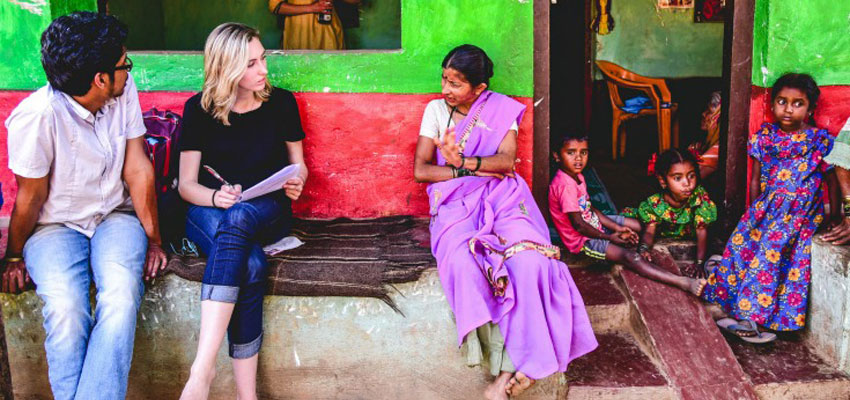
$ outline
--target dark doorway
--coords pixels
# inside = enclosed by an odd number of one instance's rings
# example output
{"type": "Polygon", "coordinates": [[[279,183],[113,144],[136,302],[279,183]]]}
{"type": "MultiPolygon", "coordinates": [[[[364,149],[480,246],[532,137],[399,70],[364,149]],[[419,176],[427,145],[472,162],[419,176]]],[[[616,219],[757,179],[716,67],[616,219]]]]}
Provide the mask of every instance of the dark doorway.
{"type": "Polygon", "coordinates": [[[551,127],[552,131],[550,135],[552,148],[559,144],[566,132],[579,132],[589,133],[590,123],[590,103],[593,85],[591,64],[592,54],[592,33],[589,29],[591,0],[559,0],[550,7],[550,27],[551,37],[550,41],[551,95],[551,127]]]}
{"type": "MultiPolygon", "coordinates": [[[[550,10],[551,53],[551,147],[556,149],[567,132],[584,132],[590,139],[590,168],[595,170],[611,195],[617,208],[636,205],[658,189],[654,177],[647,176],[647,162],[658,149],[657,120],[653,115],[637,118],[625,122],[622,129],[626,132],[625,154],[616,161],[612,161],[612,106],[606,82],[594,63],[598,59],[612,62],[628,70],[648,77],[663,78],[677,108],[676,118],[679,128],[679,149],[695,142],[704,142],[707,132],[701,127],[703,115],[712,93],[722,89],[721,71],[723,23],[701,24],[693,22],[693,10],[683,11],[657,10],[652,2],[633,2],[629,0],[613,0],[609,15],[614,22],[611,35],[598,35],[590,28],[599,2],[594,0],[557,0],[550,10]]],[[[723,193],[720,174],[713,174],[706,183],[718,203],[722,202],[723,193]]],[[[626,91],[623,100],[640,95],[626,91]]]]}

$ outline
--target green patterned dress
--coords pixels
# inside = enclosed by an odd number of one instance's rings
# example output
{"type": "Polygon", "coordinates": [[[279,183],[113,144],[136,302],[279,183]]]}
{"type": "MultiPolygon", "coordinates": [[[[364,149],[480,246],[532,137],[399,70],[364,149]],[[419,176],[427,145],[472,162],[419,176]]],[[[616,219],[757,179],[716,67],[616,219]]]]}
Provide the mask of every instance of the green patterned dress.
{"type": "Polygon", "coordinates": [[[621,214],[626,217],[635,218],[645,225],[653,223],[657,223],[656,235],[669,238],[684,238],[689,239],[695,237],[696,228],[704,227],[714,222],[717,218],[717,208],[713,201],[709,198],[708,194],[702,186],[698,186],[691,195],[686,206],[679,208],[675,208],[664,199],[663,193],[655,193],[642,202],[637,209],[625,207],[621,214]]]}

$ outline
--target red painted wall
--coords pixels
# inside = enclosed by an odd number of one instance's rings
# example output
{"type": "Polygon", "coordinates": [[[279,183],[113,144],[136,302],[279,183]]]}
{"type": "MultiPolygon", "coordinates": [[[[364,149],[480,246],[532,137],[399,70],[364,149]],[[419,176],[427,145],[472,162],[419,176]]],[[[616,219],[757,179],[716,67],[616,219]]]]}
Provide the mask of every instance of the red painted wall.
{"type": "MultiPolygon", "coordinates": [[[[296,93],[302,121],[307,136],[304,142],[306,162],[310,170],[310,176],[301,199],[293,205],[296,215],[313,218],[331,218],[340,217],[365,218],[389,215],[405,215],[428,216],[428,202],[424,184],[415,184],[412,174],[413,158],[422,114],[427,103],[439,95],[296,93]]],[[[527,106],[528,110],[520,126],[517,171],[531,186],[533,114],[531,98],[516,98],[527,106]]],[[[141,109],[146,110],[155,106],[161,110],[168,109],[182,114],[183,104],[194,93],[182,92],[144,92],[140,94],[141,109]]],[[[0,217],[10,215],[12,201],[16,192],[13,176],[8,169],[7,133],[3,125],[0,129],[0,178],[6,203],[0,211],[0,217]]],[[[0,120],[5,121],[11,111],[29,92],[0,91],[0,120]]]]}
{"type": "MultiPolygon", "coordinates": [[[[815,114],[816,125],[829,131],[835,137],[850,116],[850,86],[821,86],[821,98],[820,96],[815,114]]],[[[750,134],[756,132],[764,122],[773,122],[774,118],[770,106],[770,88],[763,88],[753,85],[751,93],[750,126],[750,134]]],[[[751,164],[748,159],[748,184],[751,171],[751,164]]]]}
{"type": "Polygon", "coordinates": [[[29,94],[29,92],[11,91],[0,91],[0,124],[0,184],[2,184],[2,194],[5,201],[4,205],[0,209],[0,217],[8,217],[11,213],[12,204],[17,192],[17,187],[14,181],[13,175],[8,168],[8,156],[7,133],[5,125],[5,121],[15,106],[29,94]]]}

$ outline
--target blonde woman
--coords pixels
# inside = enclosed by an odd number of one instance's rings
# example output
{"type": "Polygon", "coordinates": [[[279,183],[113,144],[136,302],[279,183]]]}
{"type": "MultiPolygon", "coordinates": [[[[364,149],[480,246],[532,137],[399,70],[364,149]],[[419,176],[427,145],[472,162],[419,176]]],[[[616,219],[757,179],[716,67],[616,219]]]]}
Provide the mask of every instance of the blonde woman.
{"type": "Polygon", "coordinates": [[[181,399],[206,399],[215,373],[215,359],[226,330],[229,341],[229,353],[232,359],[238,398],[242,400],[256,399],[256,377],[258,354],[262,340],[262,305],[268,266],[261,246],[287,235],[290,229],[291,201],[298,200],[307,177],[307,168],[301,168],[300,176],[287,181],[281,190],[247,201],[239,201],[242,187],[250,187],[289,164],[304,164],[302,142],[304,136],[295,99],[291,92],[269,86],[264,50],[257,30],[238,23],[225,23],[215,28],[207,38],[204,55],[205,74],[203,91],[186,101],[180,148],[179,193],[190,205],[187,216],[187,235],[208,258],[201,292],[201,324],[197,354],[181,399]],[[217,170],[218,176],[200,168],[202,164],[217,170]]]}

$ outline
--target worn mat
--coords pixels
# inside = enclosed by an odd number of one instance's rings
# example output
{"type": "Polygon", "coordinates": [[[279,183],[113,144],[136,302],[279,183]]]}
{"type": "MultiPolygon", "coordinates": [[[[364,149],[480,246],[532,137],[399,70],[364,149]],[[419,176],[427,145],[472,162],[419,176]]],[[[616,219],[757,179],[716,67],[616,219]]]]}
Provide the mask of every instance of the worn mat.
{"type": "MultiPolygon", "coordinates": [[[[286,251],[268,258],[270,266],[267,295],[308,296],[350,296],[379,298],[396,310],[400,312],[388,295],[391,284],[417,280],[425,269],[436,265],[430,250],[428,220],[417,220],[406,215],[365,220],[353,220],[344,218],[333,220],[294,220],[292,235],[302,240],[305,244],[298,248],[286,251]]],[[[206,264],[206,258],[171,255],[165,272],[172,272],[185,279],[201,282],[206,264]]]]}

